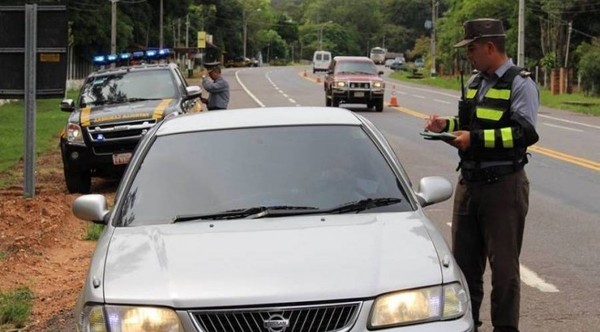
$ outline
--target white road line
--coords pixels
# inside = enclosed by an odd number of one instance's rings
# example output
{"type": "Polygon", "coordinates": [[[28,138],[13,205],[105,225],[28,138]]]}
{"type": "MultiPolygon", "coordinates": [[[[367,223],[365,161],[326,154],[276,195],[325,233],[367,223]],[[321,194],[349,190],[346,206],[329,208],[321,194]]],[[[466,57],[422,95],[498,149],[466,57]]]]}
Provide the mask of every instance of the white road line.
{"type": "Polygon", "coordinates": [[[558,288],[553,285],[546,282],[542,279],[534,272],[530,270],[521,264],[520,267],[521,280],[526,284],[531,287],[533,287],[543,292],[559,292],[558,288]]]}
{"type": "Polygon", "coordinates": [[[239,70],[235,72],[236,79],[244,91],[261,107],[265,107],[265,105],[255,96],[248,90],[239,77],[239,70]]]}
{"type": "Polygon", "coordinates": [[[284,97],[289,99],[289,96],[287,94],[282,91],[281,92],[284,97]]]}
{"type": "Polygon", "coordinates": [[[563,119],[555,117],[542,114],[538,114],[539,117],[541,117],[549,119],[563,122],[577,125],[584,126],[597,129],[600,129],[600,126],[597,126],[579,122],[568,120],[563,119]]]}
{"type": "MultiPolygon", "coordinates": [[[[296,101],[293,99],[290,98],[288,99],[291,103],[296,104],[296,101]]],[[[299,106],[298,104],[297,106],[299,106]]]]}
{"type": "MultiPolygon", "coordinates": [[[[525,266],[520,263],[520,275],[522,282],[529,286],[537,289],[543,292],[559,292],[558,288],[552,284],[548,283],[541,278],[534,272],[525,266]]],[[[453,225],[450,221],[445,224],[450,227],[453,225]]]]}
{"type": "Polygon", "coordinates": [[[417,95],[411,95],[414,97],[422,99],[425,99],[425,96],[417,95]]]}
{"type": "Polygon", "coordinates": [[[453,103],[444,100],[434,99],[435,103],[436,102],[447,104],[451,104],[453,103]]]}
{"type": "Polygon", "coordinates": [[[577,129],[569,127],[562,126],[549,123],[544,122],[543,124],[552,127],[567,130],[579,132],[583,132],[583,130],[579,129],[577,129]]]}

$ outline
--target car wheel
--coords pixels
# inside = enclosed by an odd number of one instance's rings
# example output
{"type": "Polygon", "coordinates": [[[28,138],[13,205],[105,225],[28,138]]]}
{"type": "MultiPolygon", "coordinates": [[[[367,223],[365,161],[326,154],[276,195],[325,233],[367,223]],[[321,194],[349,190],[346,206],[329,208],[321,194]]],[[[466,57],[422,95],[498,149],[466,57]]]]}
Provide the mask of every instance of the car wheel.
{"type": "Polygon", "coordinates": [[[383,104],[383,100],[378,101],[375,105],[375,110],[378,112],[382,112],[383,110],[384,105],[383,104]]]}
{"type": "Polygon", "coordinates": [[[88,170],[76,171],[70,170],[66,167],[64,167],[64,174],[65,180],[69,193],[79,193],[86,194],[90,192],[91,188],[91,172],[88,170]]]}
{"type": "Polygon", "coordinates": [[[369,110],[373,108],[374,108],[375,104],[373,103],[367,103],[367,109],[369,110]]]}

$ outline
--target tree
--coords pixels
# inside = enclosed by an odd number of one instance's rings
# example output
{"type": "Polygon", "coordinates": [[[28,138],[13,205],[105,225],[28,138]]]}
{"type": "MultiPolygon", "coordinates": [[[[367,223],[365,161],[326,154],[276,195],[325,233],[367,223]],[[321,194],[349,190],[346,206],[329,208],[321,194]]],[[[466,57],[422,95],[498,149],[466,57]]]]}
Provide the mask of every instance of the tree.
{"type": "Polygon", "coordinates": [[[600,39],[594,38],[591,44],[587,43],[583,43],[576,49],[576,54],[579,58],[579,70],[582,80],[582,89],[585,95],[600,96],[600,61],[597,60],[600,58],[600,39]]]}

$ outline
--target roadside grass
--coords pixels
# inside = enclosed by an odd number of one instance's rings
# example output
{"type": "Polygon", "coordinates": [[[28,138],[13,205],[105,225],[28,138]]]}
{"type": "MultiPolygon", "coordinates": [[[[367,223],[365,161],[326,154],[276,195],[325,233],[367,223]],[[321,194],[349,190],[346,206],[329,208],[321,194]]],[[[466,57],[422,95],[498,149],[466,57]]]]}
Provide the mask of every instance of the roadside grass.
{"type": "MultiPolygon", "coordinates": [[[[596,116],[600,116],[600,97],[591,97],[585,96],[581,93],[577,93],[557,95],[552,95],[549,90],[540,87],[541,104],[547,107],[576,112],[588,114],[596,116]]],[[[422,78],[410,78],[410,73],[403,71],[390,73],[390,78],[412,83],[431,86],[458,91],[460,91],[460,77],[432,77],[425,73],[422,78]]],[[[468,75],[464,75],[464,82],[468,81],[468,75]]]]}
{"type": "Polygon", "coordinates": [[[6,258],[7,257],[6,253],[5,253],[1,251],[0,252],[0,261],[6,258]]]}
{"type": "Polygon", "coordinates": [[[104,225],[96,224],[92,224],[88,226],[86,234],[84,237],[84,240],[93,241],[97,241],[99,238],[104,229],[104,225]]]}
{"type": "MultiPolygon", "coordinates": [[[[15,166],[22,159],[25,148],[25,108],[23,99],[18,101],[5,104],[0,106],[0,152],[0,174],[15,166]]],[[[59,106],[61,99],[38,99],[36,106],[36,140],[35,147],[36,155],[40,155],[53,145],[58,143],[58,136],[65,125],[68,113],[60,111],[59,106]]],[[[0,189],[5,187],[15,179],[5,178],[4,180],[0,179],[0,189]]],[[[73,90],[68,92],[68,98],[76,98],[78,91],[73,90]]]]}
{"type": "Polygon", "coordinates": [[[14,328],[21,328],[25,326],[25,324],[29,318],[33,307],[33,302],[34,296],[31,290],[26,287],[21,287],[5,293],[0,293],[0,330],[10,330],[14,328]]]}

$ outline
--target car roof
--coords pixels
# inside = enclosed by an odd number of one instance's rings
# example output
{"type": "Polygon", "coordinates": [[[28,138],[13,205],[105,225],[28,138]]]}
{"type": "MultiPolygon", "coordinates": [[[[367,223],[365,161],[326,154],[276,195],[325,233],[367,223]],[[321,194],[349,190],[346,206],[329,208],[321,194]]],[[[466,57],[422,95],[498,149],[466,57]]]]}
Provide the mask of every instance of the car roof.
{"type": "Polygon", "coordinates": [[[159,136],[187,132],[241,128],[283,126],[312,125],[352,125],[357,126],[363,123],[353,112],[344,109],[328,107],[269,107],[267,108],[251,108],[195,113],[191,113],[173,118],[163,122],[155,135],[159,136]]]}
{"type": "Polygon", "coordinates": [[[369,58],[364,56],[337,56],[333,59],[338,62],[341,61],[358,61],[371,62],[373,61],[369,58]]]}

